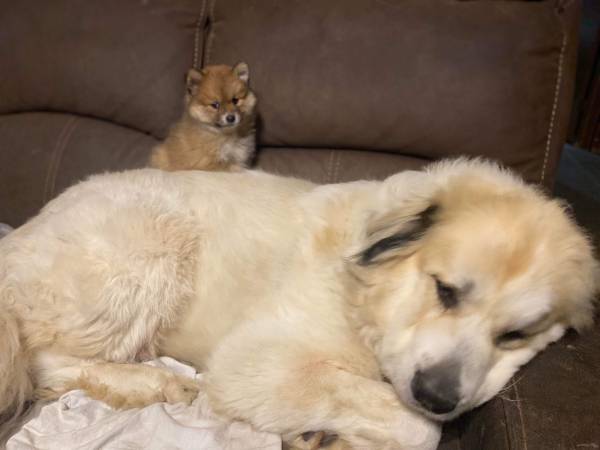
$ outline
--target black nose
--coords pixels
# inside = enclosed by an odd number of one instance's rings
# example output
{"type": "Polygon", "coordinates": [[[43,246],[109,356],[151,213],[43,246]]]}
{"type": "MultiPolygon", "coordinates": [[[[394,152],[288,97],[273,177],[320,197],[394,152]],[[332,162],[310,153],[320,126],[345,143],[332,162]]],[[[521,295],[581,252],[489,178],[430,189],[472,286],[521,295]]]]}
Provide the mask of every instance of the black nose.
{"type": "Polygon", "coordinates": [[[226,121],[229,123],[234,123],[236,119],[235,115],[231,114],[230,114],[226,116],[226,121]]]}
{"type": "Polygon", "coordinates": [[[449,365],[439,365],[431,367],[424,371],[418,370],[415,374],[411,383],[411,388],[414,398],[426,409],[436,414],[441,414],[448,413],[454,410],[460,399],[459,388],[459,371],[454,363],[449,365]]]}

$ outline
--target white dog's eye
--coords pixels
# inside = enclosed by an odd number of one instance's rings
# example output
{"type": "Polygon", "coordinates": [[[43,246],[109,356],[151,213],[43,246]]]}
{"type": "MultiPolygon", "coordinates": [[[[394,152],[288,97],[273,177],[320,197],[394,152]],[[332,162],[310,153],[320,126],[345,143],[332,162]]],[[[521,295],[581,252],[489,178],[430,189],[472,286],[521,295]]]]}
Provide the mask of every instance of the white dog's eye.
{"type": "Polygon", "coordinates": [[[439,300],[446,309],[450,309],[456,307],[458,303],[457,293],[457,289],[450,285],[443,283],[439,279],[435,278],[436,286],[437,293],[439,300]]]}
{"type": "Polygon", "coordinates": [[[522,340],[527,337],[523,331],[519,330],[513,330],[500,335],[496,338],[495,342],[497,346],[506,346],[522,340]]]}

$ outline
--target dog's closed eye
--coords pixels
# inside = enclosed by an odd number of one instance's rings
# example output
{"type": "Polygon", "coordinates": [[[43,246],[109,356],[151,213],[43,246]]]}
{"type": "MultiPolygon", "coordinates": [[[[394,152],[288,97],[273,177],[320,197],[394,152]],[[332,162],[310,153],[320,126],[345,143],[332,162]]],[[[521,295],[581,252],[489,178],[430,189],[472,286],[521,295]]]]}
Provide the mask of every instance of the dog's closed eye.
{"type": "Polygon", "coordinates": [[[450,309],[456,307],[458,304],[457,288],[448,284],[444,283],[437,278],[435,278],[436,287],[438,298],[440,302],[446,309],[450,309]]]}
{"type": "Polygon", "coordinates": [[[519,330],[513,330],[504,333],[496,337],[495,342],[496,346],[503,347],[511,347],[518,344],[521,341],[528,337],[523,331],[519,330]]]}

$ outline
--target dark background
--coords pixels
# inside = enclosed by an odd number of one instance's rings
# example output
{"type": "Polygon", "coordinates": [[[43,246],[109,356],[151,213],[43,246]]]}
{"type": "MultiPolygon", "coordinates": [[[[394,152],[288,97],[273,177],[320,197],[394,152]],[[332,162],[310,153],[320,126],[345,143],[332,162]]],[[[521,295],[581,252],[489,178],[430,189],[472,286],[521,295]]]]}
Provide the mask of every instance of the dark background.
{"type": "Polygon", "coordinates": [[[569,143],[595,152],[600,155],[600,25],[600,0],[583,0],[583,7],[582,22],[580,30],[580,45],[578,57],[576,88],[569,137],[569,143]]]}

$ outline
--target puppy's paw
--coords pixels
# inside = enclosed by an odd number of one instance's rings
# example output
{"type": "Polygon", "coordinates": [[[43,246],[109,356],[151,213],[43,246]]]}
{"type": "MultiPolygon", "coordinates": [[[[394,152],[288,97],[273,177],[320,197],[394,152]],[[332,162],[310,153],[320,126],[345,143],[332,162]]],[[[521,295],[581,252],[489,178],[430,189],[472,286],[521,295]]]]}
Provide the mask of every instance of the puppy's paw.
{"type": "Polygon", "coordinates": [[[168,378],[162,388],[162,392],[167,403],[182,403],[189,405],[197,398],[200,388],[199,384],[195,380],[185,377],[173,374],[172,376],[168,378]]]}

